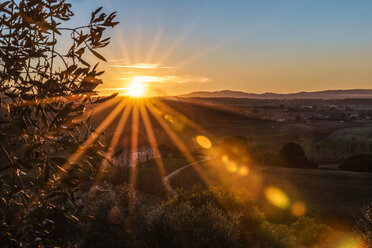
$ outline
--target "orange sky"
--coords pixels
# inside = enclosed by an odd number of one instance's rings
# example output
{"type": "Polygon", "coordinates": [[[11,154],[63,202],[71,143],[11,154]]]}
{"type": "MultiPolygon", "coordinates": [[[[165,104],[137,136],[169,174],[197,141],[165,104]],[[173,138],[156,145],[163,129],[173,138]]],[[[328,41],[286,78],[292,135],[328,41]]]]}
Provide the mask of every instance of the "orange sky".
{"type": "MultiPolygon", "coordinates": [[[[118,0],[104,1],[89,1],[89,8],[86,0],[81,0],[75,4],[74,10],[83,7],[93,10],[102,4],[107,11],[117,11],[120,23],[115,30],[109,34],[112,38],[111,46],[102,52],[109,61],[101,67],[107,72],[103,75],[104,83],[100,88],[105,93],[119,88],[123,93],[135,77],[140,78],[148,89],[148,93],[174,95],[203,90],[237,90],[256,93],[273,92],[283,93],[332,89],[372,88],[372,14],[372,2],[364,0],[348,1],[341,0],[336,3],[330,0],[318,1],[294,1],[288,0],[246,1],[236,0],[233,5],[230,1],[172,1],[166,0],[152,1],[148,0],[123,2],[118,0]]],[[[89,19],[89,11],[75,15],[73,22],[84,22],[89,19]]]]}

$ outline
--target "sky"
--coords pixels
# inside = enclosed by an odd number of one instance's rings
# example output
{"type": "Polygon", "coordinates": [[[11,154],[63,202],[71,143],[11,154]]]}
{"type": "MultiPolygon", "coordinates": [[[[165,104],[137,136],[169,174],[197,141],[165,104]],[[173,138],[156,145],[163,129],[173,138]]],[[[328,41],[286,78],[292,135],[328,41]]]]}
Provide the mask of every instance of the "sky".
{"type": "Polygon", "coordinates": [[[332,89],[372,88],[372,1],[367,0],[206,0],[127,0],[70,0],[75,16],[69,25],[81,25],[89,21],[91,12],[102,5],[105,12],[117,11],[117,18],[120,24],[106,34],[112,37],[110,46],[101,51],[109,62],[100,64],[106,72],[103,77],[104,83],[100,88],[102,92],[126,88],[133,81],[140,81],[149,86],[154,94],[177,95],[194,91],[237,90],[256,93],[273,92],[283,93],[332,89]]]}

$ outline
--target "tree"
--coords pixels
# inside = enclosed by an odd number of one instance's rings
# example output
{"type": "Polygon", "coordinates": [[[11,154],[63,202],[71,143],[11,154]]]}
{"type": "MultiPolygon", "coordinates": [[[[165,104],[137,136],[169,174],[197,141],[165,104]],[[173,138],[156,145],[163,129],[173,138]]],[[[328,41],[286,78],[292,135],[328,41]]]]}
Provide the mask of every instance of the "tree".
{"type": "Polygon", "coordinates": [[[358,155],[353,155],[344,159],[340,165],[340,169],[344,170],[355,171],[359,171],[368,172],[372,171],[372,154],[356,154],[358,155]]]}
{"type": "Polygon", "coordinates": [[[306,168],[317,168],[318,166],[315,161],[312,160],[306,157],[305,151],[303,149],[299,144],[291,142],[290,142],[283,145],[279,153],[280,155],[289,167],[306,168]]]}
{"type": "Polygon", "coordinates": [[[141,211],[143,216],[141,225],[142,229],[138,235],[142,241],[140,247],[246,247],[312,247],[323,242],[328,233],[327,226],[317,223],[313,218],[301,217],[291,224],[279,224],[271,223],[266,219],[264,214],[252,201],[247,192],[213,187],[207,190],[196,187],[190,191],[178,190],[176,198],[170,199],[166,202],[147,211],[141,211]]]}
{"type": "Polygon", "coordinates": [[[68,154],[74,153],[86,141],[81,131],[87,128],[88,115],[86,105],[103,102],[114,97],[98,97],[94,89],[103,82],[98,78],[104,71],[97,71],[98,63],[92,66],[85,60],[85,54],[88,50],[100,60],[107,61],[97,50],[108,45],[111,38],[102,38],[106,28],[116,26],[115,13],[108,15],[101,13],[101,8],[94,11],[88,25],[75,28],[63,28],[61,24],[67,22],[72,17],[71,5],[64,0],[11,0],[0,3],[0,148],[2,160],[0,167],[0,218],[1,224],[0,247],[40,247],[61,245],[64,235],[58,228],[63,223],[72,223],[79,224],[86,216],[79,215],[79,204],[75,201],[80,189],[82,180],[93,179],[98,170],[94,165],[104,158],[104,145],[94,141],[87,151],[81,155],[80,159],[72,163],[68,159],[68,154]],[[58,40],[70,32],[71,44],[70,49],[64,52],[59,50],[58,40]],[[62,152],[66,156],[56,156],[62,152]]]}

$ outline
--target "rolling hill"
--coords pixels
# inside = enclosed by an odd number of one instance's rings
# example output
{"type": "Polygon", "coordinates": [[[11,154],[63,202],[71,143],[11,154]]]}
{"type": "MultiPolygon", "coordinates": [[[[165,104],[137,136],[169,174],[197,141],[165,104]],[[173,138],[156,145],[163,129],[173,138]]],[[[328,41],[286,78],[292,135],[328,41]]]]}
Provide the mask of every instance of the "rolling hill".
{"type": "Polygon", "coordinates": [[[220,91],[199,91],[181,95],[178,97],[197,98],[241,98],[264,99],[335,99],[358,98],[372,98],[372,89],[353,89],[349,90],[329,90],[310,92],[301,92],[284,94],[274,93],[264,93],[262,94],[250,93],[239,91],[224,90],[220,91]]]}

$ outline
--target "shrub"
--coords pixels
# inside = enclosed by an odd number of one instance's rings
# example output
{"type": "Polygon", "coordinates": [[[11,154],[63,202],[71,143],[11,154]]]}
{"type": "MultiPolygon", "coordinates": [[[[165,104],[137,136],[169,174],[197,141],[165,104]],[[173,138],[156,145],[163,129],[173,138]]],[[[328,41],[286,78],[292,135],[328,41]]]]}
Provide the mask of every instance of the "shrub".
{"type": "Polygon", "coordinates": [[[330,228],[323,224],[320,224],[315,221],[315,219],[306,216],[300,218],[295,222],[290,225],[289,231],[291,235],[295,238],[295,242],[301,247],[312,247],[320,242],[326,238],[330,231],[330,228]]]}
{"type": "Polygon", "coordinates": [[[252,202],[244,191],[229,191],[225,189],[215,188],[200,191],[197,187],[190,192],[178,191],[178,196],[174,199],[169,200],[157,208],[144,214],[144,224],[140,235],[146,247],[259,247],[284,248],[311,247],[322,242],[327,233],[327,227],[316,223],[314,219],[303,217],[290,225],[274,224],[266,220],[264,214],[252,202]]]}
{"type": "Polygon", "coordinates": [[[85,52],[91,53],[101,60],[106,61],[97,51],[109,44],[110,38],[104,38],[104,32],[107,27],[113,27],[118,23],[114,21],[115,13],[108,15],[102,13],[100,8],[93,13],[89,24],[75,28],[67,28],[61,26],[72,17],[71,5],[64,0],[10,0],[0,2],[0,110],[1,114],[0,127],[0,146],[1,158],[0,183],[1,187],[0,196],[0,247],[32,247],[61,246],[67,237],[59,228],[64,223],[72,223],[79,226],[83,216],[77,215],[80,205],[75,203],[75,197],[81,189],[81,182],[86,179],[95,178],[98,168],[92,165],[99,164],[104,157],[105,147],[99,142],[91,142],[86,147],[86,153],[81,154],[80,159],[72,161],[68,159],[87,139],[80,133],[86,129],[88,114],[85,107],[92,103],[99,103],[115,97],[96,97],[95,88],[103,82],[99,77],[103,72],[97,70],[98,63],[91,67],[85,60],[85,52]],[[59,42],[63,39],[72,42],[69,50],[63,51],[59,42]],[[69,39],[61,38],[62,33],[69,35],[69,39]]]}
{"type": "Polygon", "coordinates": [[[290,167],[301,168],[318,168],[318,164],[313,160],[306,157],[305,151],[303,149],[299,144],[291,142],[290,142],[283,145],[279,153],[285,162],[285,166],[286,165],[290,167]]]}
{"type": "Polygon", "coordinates": [[[356,154],[358,155],[353,155],[349,157],[342,161],[339,168],[343,170],[356,171],[371,172],[372,170],[372,154],[356,154]]]}
{"type": "Polygon", "coordinates": [[[94,216],[95,220],[89,222],[84,228],[81,242],[83,247],[135,247],[136,243],[136,234],[138,219],[141,215],[142,201],[135,191],[131,186],[123,184],[115,187],[109,184],[102,184],[99,186],[92,187],[90,191],[87,194],[85,201],[84,214],[88,216],[94,216]]]}
{"type": "Polygon", "coordinates": [[[279,154],[277,152],[267,151],[265,152],[263,152],[261,162],[262,164],[272,166],[285,166],[285,161],[283,161],[283,157],[279,154]]]}
{"type": "Polygon", "coordinates": [[[360,237],[367,246],[368,247],[372,247],[372,205],[370,204],[366,204],[368,205],[363,206],[360,212],[356,217],[355,225],[354,227],[354,231],[357,237],[360,237]]]}
{"type": "Polygon", "coordinates": [[[143,240],[147,247],[202,247],[240,247],[239,238],[240,234],[237,219],[229,215],[217,207],[211,202],[203,204],[198,207],[190,202],[184,201],[171,201],[146,214],[146,225],[142,233],[143,240]]]}
{"type": "Polygon", "coordinates": [[[291,235],[288,226],[284,225],[276,224],[271,224],[267,221],[263,221],[257,228],[257,229],[250,241],[251,246],[256,247],[265,248],[263,247],[278,248],[293,248],[297,247],[295,241],[291,235]]]}

